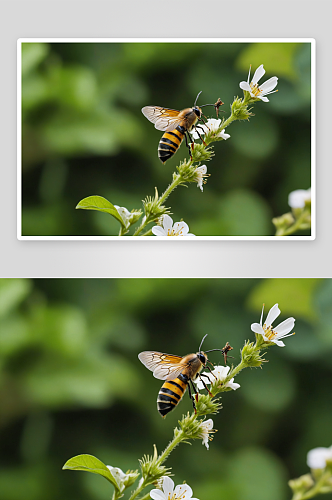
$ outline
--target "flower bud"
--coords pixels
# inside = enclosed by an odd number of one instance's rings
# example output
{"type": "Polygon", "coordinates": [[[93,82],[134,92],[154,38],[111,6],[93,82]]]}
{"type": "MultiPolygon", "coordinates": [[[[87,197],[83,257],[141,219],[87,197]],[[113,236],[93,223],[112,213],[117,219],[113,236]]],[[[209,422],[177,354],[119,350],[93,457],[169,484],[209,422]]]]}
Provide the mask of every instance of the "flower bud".
{"type": "Polygon", "coordinates": [[[288,483],[293,492],[299,495],[299,494],[304,493],[310,489],[311,489],[314,484],[314,480],[310,474],[307,474],[303,475],[298,478],[290,480],[288,483]]]}
{"type": "Polygon", "coordinates": [[[192,162],[201,162],[210,160],[213,155],[214,157],[214,153],[212,149],[212,148],[207,147],[202,144],[198,143],[194,143],[194,148],[192,151],[192,162]]]}
{"type": "Polygon", "coordinates": [[[214,398],[213,401],[209,395],[201,394],[199,394],[198,401],[196,402],[196,406],[197,414],[198,416],[210,414],[215,414],[219,412],[221,410],[222,406],[221,401],[220,403],[220,398],[214,398]]]}
{"type": "Polygon", "coordinates": [[[248,120],[253,114],[248,110],[247,106],[242,99],[238,98],[235,98],[231,106],[232,114],[236,119],[241,120],[248,120]]]}
{"type": "Polygon", "coordinates": [[[257,351],[257,346],[252,342],[247,341],[244,346],[241,352],[243,364],[244,362],[247,367],[257,367],[261,366],[264,361],[265,363],[265,359],[260,355],[260,351],[258,349],[257,351]]]}
{"type": "Polygon", "coordinates": [[[154,444],[154,452],[153,457],[146,455],[140,460],[140,464],[142,473],[143,480],[146,484],[150,484],[156,481],[163,476],[169,474],[169,469],[159,464],[158,463],[158,458],[157,449],[154,444]]]}
{"type": "Polygon", "coordinates": [[[156,219],[166,213],[168,209],[164,206],[159,204],[159,197],[157,188],[155,186],[155,196],[153,197],[147,196],[145,200],[143,200],[144,209],[146,214],[146,218],[152,220],[156,219]]]}

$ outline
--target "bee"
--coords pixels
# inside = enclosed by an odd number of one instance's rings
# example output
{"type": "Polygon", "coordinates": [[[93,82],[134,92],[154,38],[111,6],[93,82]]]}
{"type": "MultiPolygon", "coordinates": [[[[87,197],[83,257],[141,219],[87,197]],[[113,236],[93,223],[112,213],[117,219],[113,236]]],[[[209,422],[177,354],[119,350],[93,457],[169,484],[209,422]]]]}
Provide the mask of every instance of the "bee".
{"type": "MultiPolygon", "coordinates": [[[[198,352],[182,356],[175,355],[152,351],[147,351],[141,352],[138,356],[139,360],[150,370],[152,371],[155,378],[165,381],[160,390],[157,399],[157,409],[163,418],[172,410],[176,407],[182,398],[187,388],[195,411],[196,412],[195,401],[191,391],[191,386],[196,395],[196,399],[198,402],[198,392],[193,383],[199,377],[206,389],[212,397],[212,395],[202,378],[203,374],[200,373],[203,368],[207,368],[211,373],[211,369],[207,365],[208,360],[207,353],[212,351],[201,351],[202,344],[207,335],[205,335],[202,340],[198,352]]],[[[212,349],[215,350],[224,351],[221,349],[212,349]]]]}
{"type": "Polygon", "coordinates": [[[148,120],[155,124],[155,129],[165,132],[160,140],[158,148],[158,156],[163,164],[176,153],[182,142],[184,137],[189,151],[190,157],[192,157],[190,148],[187,137],[189,137],[189,142],[193,142],[188,132],[195,129],[203,142],[206,145],[200,135],[198,128],[203,128],[195,124],[199,121],[205,123],[202,117],[202,112],[201,107],[208,106],[214,106],[216,110],[219,109],[220,103],[203,105],[199,107],[195,105],[201,92],[198,93],[193,108],[186,108],[180,111],[156,106],[147,106],[142,108],[142,112],[148,120]]]}

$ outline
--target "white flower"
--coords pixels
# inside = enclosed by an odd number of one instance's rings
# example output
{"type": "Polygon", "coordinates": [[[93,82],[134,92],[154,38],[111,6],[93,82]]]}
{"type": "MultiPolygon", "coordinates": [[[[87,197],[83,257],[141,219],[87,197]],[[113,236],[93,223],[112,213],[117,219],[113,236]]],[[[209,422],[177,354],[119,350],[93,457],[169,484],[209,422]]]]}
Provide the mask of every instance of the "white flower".
{"type": "Polygon", "coordinates": [[[205,184],[207,182],[203,179],[209,176],[209,174],[207,174],[207,167],[206,165],[202,165],[202,166],[196,168],[195,172],[196,174],[197,187],[199,187],[203,193],[203,184],[205,184]]]}
{"type": "MultiPolygon", "coordinates": [[[[215,132],[220,128],[221,120],[222,119],[215,119],[211,118],[207,120],[207,121],[204,125],[200,125],[200,126],[203,130],[202,134],[206,135],[209,131],[211,132],[215,132]]],[[[225,133],[225,129],[222,129],[216,136],[216,137],[220,137],[225,140],[227,140],[230,136],[229,134],[225,133]]],[[[199,136],[196,130],[194,128],[194,130],[190,132],[195,140],[199,138],[199,136]]]]}
{"type": "Polygon", "coordinates": [[[309,190],[303,190],[301,189],[293,191],[289,194],[288,201],[289,206],[292,208],[304,208],[306,202],[311,201],[311,188],[307,189],[309,190]]]}
{"type": "Polygon", "coordinates": [[[285,345],[280,339],[296,334],[294,333],[288,333],[294,328],[295,320],[292,316],[281,323],[276,327],[272,330],[272,324],[280,314],[280,310],[277,303],[270,310],[267,316],[264,324],[262,324],[263,317],[264,305],[263,306],[261,315],[260,324],[254,322],[251,326],[251,330],[256,333],[262,335],[265,341],[269,342],[273,342],[279,346],[283,347],[285,345]]]}
{"type": "Polygon", "coordinates": [[[159,489],[154,489],[150,491],[150,497],[154,500],[199,500],[192,497],[192,490],[189,485],[185,484],[179,485],[174,488],[174,484],[173,480],[169,477],[165,476],[163,480],[162,491],[159,489]]]}
{"type": "Polygon", "coordinates": [[[126,226],[127,225],[128,225],[131,214],[132,216],[131,212],[129,212],[127,208],[118,206],[119,205],[114,205],[114,206],[121,217],[126,226]]]}
{"type": "Polygon", "coordinates": [[[127,228],[133,223],[137,221],[141,214],[141,213],[142,212],[138,211],[129,212],[127,208],[118,206],[119,205],[114,205],[114,206],[122,219],[123,222],[126,228],[127,228]]]}
{"type": "Polygon", "coordinates": [[[183,221],[177,222],[173,225],[173,220],[169,215],[165,214],[162,221],[163,227],[157,226],[152,227],[152,231],[154,235],[159,236],[196,236],[193,234],[188,232],[189,228],[187,224],[183,221]]]}
{"type": "MultiPolygon", "coordinates": [[[[204,380],[205,384],[216,383],[219,385],[223,384],[231,367],[227,366],[216,366],[212,372],[204,372],[204,380]],[[207,380],[207,376],[208,378],[210,380],[207,380]]],[[[234,377],[225,384],[225,387],[228,387],[234,390],[238,389],[240,386],[240,384],[234,382],[234,377]]],[[[197,379],[196,378],[195,382],[198,388],[203,390],[204,386],[201,380],[197,379]]]]}
{"type": "Polygon", "coordinates": [[[118,486],[118,488],[121,492],[124,488],[124,483],[127,477],[127,476],[120,468],[107,465],[107,467],[111,473],[116,482],[118,486]]]}
{"type": "Polygon", "coordinates": [[[258,82],[265,73],[262,63],[256,70],[253,77],[251,83],[249,83],[250,77],[251,66],[250,66],[248,78],[247,82],[243,81],[239,83],[240,88],[250,93],[251,97],[260,99],[265,102],[269,102],[268,98],[263,96],[273,93],[278,91],[277,90],[273,91],[276,86],[278,82],[278,78],[274,76],[265,82],[260,86],[258,86],[258,82]]]}
{"type": "Polygon", "coordinates": [[[216,432],[212,429],[213,427],[213,420],[211,419],[207,419],[209,420],[204,421],[200,424],[200,428],[201,432],[199,437],[202,438],[202,444],[206,446],[207,449],[209,449],[209,445],[208,441],[212,441],[212,436],[211,438],[210,434],[216,432]]]}
{"type": "Polygon", "coordinates": [[[137,471],[128,471],[128,473],[124,473],[120,468],[107,465],[106,467],[108,468],[114,479],[117,484],[118,488],[121,492],[129,485],[133,484],[133,482],[137,479],[138,475],[137,471]]]}
{"type": "Polygon", "coordinates": [[[320,447],[310,450],[307,455],[307,465],[312,469],[324,469],[326,466],[326,462],[327,460],[332,461],[332,446],[328,448],[320,447]]]}

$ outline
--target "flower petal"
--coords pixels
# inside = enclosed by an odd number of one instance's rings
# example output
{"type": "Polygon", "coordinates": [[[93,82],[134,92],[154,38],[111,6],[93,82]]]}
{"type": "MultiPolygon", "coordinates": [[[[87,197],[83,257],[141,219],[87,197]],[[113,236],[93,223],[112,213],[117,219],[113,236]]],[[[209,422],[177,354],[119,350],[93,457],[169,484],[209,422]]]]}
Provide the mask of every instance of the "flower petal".
{"type": "Polygon", "coordinates": [[[240,87],[240,88],[246,91],[250,92],[251,88],[248,82],[246,82],[242,81],[242,83],[241,81],[239,85],[240,87]]]}
{"type": "Polygon", "coordinates": [[[265,71],[263,65],[263,64],[257,68],[255,72],[251,83],[255,85],[262,77],[265,73],[265,71]]]}
{"type": "Polygon", "coordinates": [[[230,138],[230,134],[225,133],[225,129],[223,129],[218,135],[217,137],[221,137],[225,140],[228,140],[226,139],[230,138]]]}
{"type": "Polygon", "coordinates": [[[233,377],[230,381],[225,384],[226,387],[230,387],[232,390],[236,390],[236,389],[240,388],[240,384],[236,383],[233,382],[234,378],[233,377]]]}
{"type": "Polygon", "coordinates": [[[177,485],[174,490],[176,499],[182,499],[180,500],[190,499],[192,496],[192,492],[193,494],[191,487],[187,484],[183,484],[181,485],[177,485]]]}
{"type": "MultiPolygon", "coordinates": [[[[201,380],[198,379],[194,381],[198,389],[200,390],[204,389],[204,386],[201,380]]],[[[205,384],[208,384],[212,382],[209,381],[205,380],[205,384]]]]}
{"type": "MultiPolygon", "coordinates": [[[[212,372],[211,377],[214,375],[221,381],[226,378],[230,369],[230,367],[228,366],[224,366],[218,365],[220,366],[216,366],[212,372]]],[[[212,378],[211,378],[212,380],[214,379],[212,378]]]]}
{"type": "Polygon", "coordinates": [[[262,327],[263,323],[263,318],[264,308],[265,304],[263,304],[261,313],[260,324],[262,327]]]}
{"type": "Polygon", "coordinates": [[[165,475],[163,482],[163,490],[166,497],[166,499],[167,499],[173,495],[174,483],[174,482],[170,477],[166,476],[165,475]]]}
{"type": "Polygon", "coordinates": [[[152,226],[152,233],[157,236],[167,236],[166,232],[165,231],[162,227],[158,226],[154,226],[153,228],[152,226]]]}
{"type": "Polygon", "coordinates": [[[167,500],[167,496],[166,498],[165,495],[161,490],[157,489],[154,489],[150,491],[150,497],[154,500],[167,500]]]}
{"type": "Polygon", "coordinates": [[[265,323],[267,327],[271,326],[275,320],[280,314],[281,312],[278,306],[278,304],[275,304],[270,310],[266,318],[265,323]]]}
{"type": "Polygon", "coordinates": [[[261,325],[262,324],[254,323],[252,324],[251,325],[251,330],[255,333],[259,334],[264,335],[264,331],[261,325]]]}
{"type": "Polygon", "coordinates": [[[255,96],[264,102],[269,102],[269,99],[266,97],[262,95],[260,96],[255,96]]]}
{"type": "Polygon", "coordinates": [[[329,448],[319,447],[309,451],[307,455],[307,465],[312,469],[321,469],[325,468],[326,464],[326,460],[332,458],[332,449],[331,447],[329,448]]]}
{"type": "Polygon", "coordinates": [[[172,218],[167,214],[164,214],[163,219],[163,226],[167,235],[168,230],[172,230],[173,222],[172,218]]]}
{"type": "Polygon", "coordinates": [[[209,430],[211,430],[213,427],[213,420],[211,419],[209,419],[204,422],[204,426],[209,430]]]}
{"type": "Polygon", "coordinates": [[[265,94],[269,92],[275,88],[277,86],[278,82],[278,78],[274,76],[275,77],[272,77],[259,86],[260,90],[265,94]]]}
{"type": "Polygon", "coordinates": [[[299,189],[291,192],[289,195],[288,199],[288,203],[291,208],[302,208],[305,206],[305,202],[310,200],[311,198],[311,190],[310,188],[307,190],[299,189]]]}
{"type": "Polygon", "coordinates": [[[295,322],[295,318],[291,317],[281,323],[276,327],[274,329],[278,336],[282,336],[288,333],[294,328],[295,322]]]}
{"type": "Polygon", "coordinates": [[[281,341],[276,338],[269,340],[271,341],[280,347],[284,347],[285,346],[284,342],[281,341]]]}
{"type": "Polygon", "coordinates": [[[189,226],[183,221],[174,223],[173,230],[176,236],[186,236],[189,231],[189,226]]]}

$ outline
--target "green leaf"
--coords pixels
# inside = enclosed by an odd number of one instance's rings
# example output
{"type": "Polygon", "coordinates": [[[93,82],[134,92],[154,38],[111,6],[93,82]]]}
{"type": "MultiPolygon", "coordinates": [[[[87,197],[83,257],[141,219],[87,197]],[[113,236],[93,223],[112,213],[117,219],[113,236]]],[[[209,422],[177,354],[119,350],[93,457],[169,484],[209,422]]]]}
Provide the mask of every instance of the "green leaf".
{"type": "Polygon", "coordinates": [[[117,484],[114,478],[105,464],[95,457],[87,454],[83,454],[74,457],[68,460],[63,467],[63,469],[76,470],[85,471],[93,473],[98,474],[104,477],[110,482],[112,483],[117,490],[119,489],[117,484]]]}
{"type": "Polygon", "coordinates": [[[76,207],[76,209],[94,210],[103,212],[108,213],[114,217],[125,227],[125,225],[120,215],[114,205],[106,199],[100,196],[90,196],[80,201],[76,207]]]}

